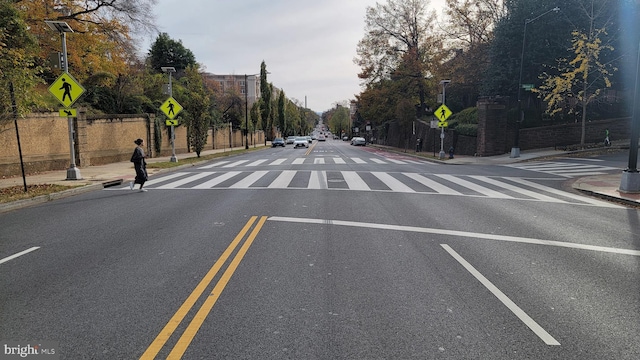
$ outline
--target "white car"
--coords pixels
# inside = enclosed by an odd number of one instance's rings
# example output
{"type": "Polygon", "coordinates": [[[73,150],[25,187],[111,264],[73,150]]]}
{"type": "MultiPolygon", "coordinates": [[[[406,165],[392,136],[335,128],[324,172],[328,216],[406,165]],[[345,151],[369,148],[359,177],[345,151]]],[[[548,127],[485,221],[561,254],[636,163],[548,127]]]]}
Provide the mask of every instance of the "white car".
{"type": "Polygon", "coordinates": [[[365,146],[366,144],[366,140],[362,137],[353,137],[351,141],[351,145],[358,146],[365,146]]]}
{"type": "Polygon", "coordinates": [[[308,148],[309,144],[309,143],[306,137],[296,137],[294,140],[294,148],[303,147],[308,148]]]}

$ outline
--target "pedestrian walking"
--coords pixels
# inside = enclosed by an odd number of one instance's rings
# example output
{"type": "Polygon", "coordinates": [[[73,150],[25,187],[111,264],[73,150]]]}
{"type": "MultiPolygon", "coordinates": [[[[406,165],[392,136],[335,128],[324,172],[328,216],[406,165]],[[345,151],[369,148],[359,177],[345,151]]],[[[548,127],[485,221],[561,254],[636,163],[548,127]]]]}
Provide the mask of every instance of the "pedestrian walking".
{"type": "Polygon", "coordinates": [[[135,184],[140,184],[139,190],[142,192],[146,192],[147,190],[143,188],[144,183],[147,181],[148,177],[146,169],[145,153],[143,147],[143,140],[139,138],[133,142],[137,145],[134,151],[130,161],[134,163],[134,166],[136,174],[135,181],[129,184],[131,190],[133,190],[135,184]]]}
{"type": "Polygon", "coordinates": [[[605,129],[605,136],[604,145],[606,146],[610,146],[611,144],[609,137],[609,129],[607,129],[609,128],[605,129]]]}

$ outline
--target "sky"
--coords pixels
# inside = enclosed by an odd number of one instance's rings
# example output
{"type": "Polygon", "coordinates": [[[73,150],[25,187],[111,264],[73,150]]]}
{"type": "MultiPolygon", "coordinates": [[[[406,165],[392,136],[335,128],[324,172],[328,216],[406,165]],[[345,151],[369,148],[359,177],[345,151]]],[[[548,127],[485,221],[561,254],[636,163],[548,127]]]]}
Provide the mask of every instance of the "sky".
{"type": "MultiPolygon", "coordinates": [[[[168,34],[171,39],[179,41],[195,55],[196,60],[208,73],[221,74],[250,75],[259,74],[261,61],[265,61],[268,74],[267,80],[284,91],[287,98],[297,100],[302,105],[310,109],[320,113],[330,109],[337,103],[348,102],[361,92],[361,82],[357,75],[361,70],[354,62],[358,42],[364,37],[365,15],[367,7],[374,7],[376,0],[159,0],[154,12],[159,30],[168,34]]],[[[146,54],[156,36],[144,39],[143,49],[146,54]]],[[[431,7],[438,10],[445,0],[431,0],[431,7]]],[[[381,4],[387,1],[378,0],[381,4]]]]}

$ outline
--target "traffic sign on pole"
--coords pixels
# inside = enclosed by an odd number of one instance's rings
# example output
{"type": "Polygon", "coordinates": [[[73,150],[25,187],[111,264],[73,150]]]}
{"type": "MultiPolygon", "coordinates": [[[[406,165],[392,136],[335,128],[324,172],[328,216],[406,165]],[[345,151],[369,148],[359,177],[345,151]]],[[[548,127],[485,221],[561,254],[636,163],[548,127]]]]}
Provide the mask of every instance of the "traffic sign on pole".
{"type": "Polygon", "coordinates": [[[183,108],[173,97],[169,97],[161,106],[160,109],[168,118],[172,120],[181,112],[183,108]]]}
{"type": "Polygon", "coordinates": [[[445,105],[443,104],[433,113],[440,122],[441,123],[448,119],[452,114],[451,110],[445,105]]]}
{"type": "Polygon", "coordinates": [[[65,72],[60,75],[48,89],[65,108],[69,108],[85,91],[81,84],[77,82],[69,73],[65,72]]]}

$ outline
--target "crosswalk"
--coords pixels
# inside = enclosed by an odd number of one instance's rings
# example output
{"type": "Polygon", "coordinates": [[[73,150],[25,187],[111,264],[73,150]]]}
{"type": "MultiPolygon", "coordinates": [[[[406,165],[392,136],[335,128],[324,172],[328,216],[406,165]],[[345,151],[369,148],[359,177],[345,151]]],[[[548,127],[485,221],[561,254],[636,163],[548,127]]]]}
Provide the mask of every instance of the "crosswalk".
{"type": "MultiPolygon", "coordinates": [[[[293,189],[391,192],[407,194],[431,194],[512,200],[522,200],[554,203],[605,206],[612,207],[608,203],[539,184],[522,178],[512,177],[465,175],[431,174],[404,172],[355,171],[256,170],[258,171],[227,170],[223,171],[199,171],[195,172],[183,171],[152,178],[144,184],[148,190],[207,189],[217,190],[224,189],[293,189]]],[[[127,186],[113,190],[130,190],[127,186]]]]}
{"type": "Polygon", "coordinates": [[[344,157],[338,156],[320,156],[318,157],[284,158],[272,159],[244,160],[233,160],[220,161],[199,167],[197,168],[203,170],[217,168],[253,167],[264,166],[295,165],[343,165],[366,164],[374,164],[379,165],[390,164],[403,165],[414,164],[423,165],[432,163],[425,161],[409,159],[402,159],[402,160],[387,158],[383,159],[379,158],[344,157]]]}
{"type": "MultiPolygon", "coordinates": [[[[550,161],[548,162],[539,162],[521,163],[505,165],[506,166],[519,169],[555,175],[567,178],[581,177],[588,176],[607,174],[607,171],[616,170],[620,170],[613,167],[599,165],[595,163],[580,163],[558,162],[550,161]]],[[[600,161],[591,159],[590,161],[595,162],[600,161]]]]}

